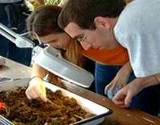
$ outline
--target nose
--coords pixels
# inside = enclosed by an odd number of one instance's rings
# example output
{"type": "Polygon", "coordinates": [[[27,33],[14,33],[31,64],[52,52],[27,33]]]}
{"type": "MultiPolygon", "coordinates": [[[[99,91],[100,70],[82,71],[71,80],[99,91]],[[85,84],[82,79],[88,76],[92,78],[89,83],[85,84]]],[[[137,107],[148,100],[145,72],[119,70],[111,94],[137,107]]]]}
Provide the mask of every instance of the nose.
{"type": "Polygon", "coordinates": [[[91,44],[90,44],[86,42],[80,42],[81,45],[84,50],[87,50],[91,48],[91,44]]]}

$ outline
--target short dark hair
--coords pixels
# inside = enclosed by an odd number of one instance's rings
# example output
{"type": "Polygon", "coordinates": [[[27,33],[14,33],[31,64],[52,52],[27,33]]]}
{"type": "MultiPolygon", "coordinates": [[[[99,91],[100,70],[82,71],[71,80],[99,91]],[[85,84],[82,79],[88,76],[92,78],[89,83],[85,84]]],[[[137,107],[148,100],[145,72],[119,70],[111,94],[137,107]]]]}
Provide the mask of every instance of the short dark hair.
{"type": "Polygon", "coordinates": [[[123,9],[124,9],[125,5],[125,4],[124,0],[69,0],[63,7],[61,12],[59,16],[58,22],[60,27],[63,29],[71,22],[73,22],[80,26],[81,28],[86,29],[91,29],[94,24],[94,18],[98,16],[107,17],[118,17],[123,9]]]}
{"type": "Polygon", "coordinates": [[[45,6],[43,6],[38,8],[34,11],[31,14],[27,19],[27,27],[28,31],[35,32],[37,35],[42,36],[49,35],[47,34],[54,33],[59,33],[64,32],[58,25],[58,16],[61,10],[61,7],[49,5],[45,6]]]}

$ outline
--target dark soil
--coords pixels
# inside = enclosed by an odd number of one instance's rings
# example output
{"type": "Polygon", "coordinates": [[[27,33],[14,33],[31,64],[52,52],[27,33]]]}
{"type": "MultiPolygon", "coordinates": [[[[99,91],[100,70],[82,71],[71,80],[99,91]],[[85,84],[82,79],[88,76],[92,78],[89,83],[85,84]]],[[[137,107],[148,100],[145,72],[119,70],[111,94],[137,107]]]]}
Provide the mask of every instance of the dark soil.
{"type": "Polygon", "coordinates": [[[44,102],[39,99],[33,100],[29,100],[26,98],[25,91],[27,89],[21,88],[19,88],[15,91],[4,91],[0,92],[0,102],[4,102],[6,106],[5,105],[6,108],[0,110],[0,114],[4,116],[14,123],[16,125],[68,125],[89,117],[93,116],[92,114],[88,113],[81,108],[77,103],[77,102],[74,98],[70,98],[65,96],[63,96],[61,91],[51,92],[52,91],[47,91],[47,96],[50,101],[46,102],[44,102]]]}

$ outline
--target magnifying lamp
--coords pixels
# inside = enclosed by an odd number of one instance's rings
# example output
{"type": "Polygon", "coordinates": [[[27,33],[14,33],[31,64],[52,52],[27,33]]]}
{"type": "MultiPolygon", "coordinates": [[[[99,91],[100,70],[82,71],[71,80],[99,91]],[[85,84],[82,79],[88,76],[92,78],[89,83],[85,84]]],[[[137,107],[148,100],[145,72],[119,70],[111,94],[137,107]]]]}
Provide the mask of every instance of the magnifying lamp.
{"type": "MultiPolygon", "coordinates": [[[[60,55],[60,51],[50,46],[48,46],[42,50],[40,54],[39,54],[35,57],[34,62],[52,73],[70,82],[86,88],[87,88],[90,86],[94,79],[93,75],[89,72],[75,65],[63,58],[58,55],[60,55]]],[[[12,42],[15,43],[16,46],[22,48],[34,48],[35,46],[34,42],[23,36],[16,33],[7,27],[0,23],[0,34],[2,35],[12,42]]]]}

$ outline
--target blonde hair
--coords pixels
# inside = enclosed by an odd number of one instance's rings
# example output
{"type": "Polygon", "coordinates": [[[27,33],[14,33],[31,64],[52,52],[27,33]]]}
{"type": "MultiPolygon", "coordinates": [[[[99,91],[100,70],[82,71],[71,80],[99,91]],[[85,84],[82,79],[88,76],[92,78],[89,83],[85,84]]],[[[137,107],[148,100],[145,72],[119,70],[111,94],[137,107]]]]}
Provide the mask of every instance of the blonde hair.
{"type": "Polygon", "coordinates": [[[81,67],[85,66],[84,65],[84,61],[82,60],[81,47],[78,42],[75,42],[74,39],[73,41],[71,37],[69,46],[64,55],[64,58],[77,65],[81,67]]]}

